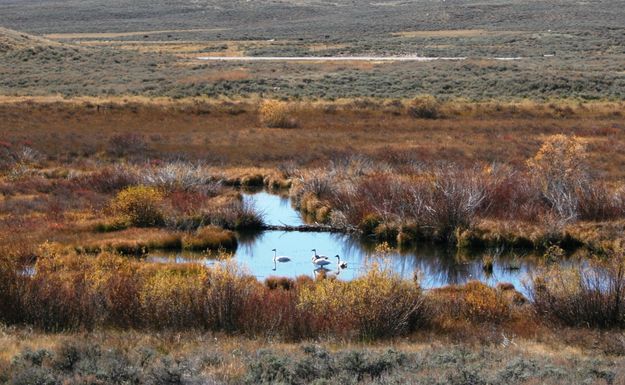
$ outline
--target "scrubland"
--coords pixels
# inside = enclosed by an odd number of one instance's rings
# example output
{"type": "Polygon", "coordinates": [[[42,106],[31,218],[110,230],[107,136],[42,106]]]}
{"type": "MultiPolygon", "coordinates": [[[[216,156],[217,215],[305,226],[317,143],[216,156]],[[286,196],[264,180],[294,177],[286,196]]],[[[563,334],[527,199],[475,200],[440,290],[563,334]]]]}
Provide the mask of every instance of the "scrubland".
{"type": "Polygon", "coordinates": [[[0,3],[0,26],[0,48],[0,383],[15,384],[357,384],[536,384],[623,384],[625,347],[625,136],[623,8],[614,0],[596,3],[536,2],[380,2],[356,7],[349,3],[267,2],[125,2],[125,18],[93,1],[33,3],[8,0],[0,3]],[[263,215],[243,200],[241,191],[264,188],[286,196],[308,221],[333,231],[350,233],[373,245],[378,262],[350,282],[326,275],[258,279],[231,260],[244,235],[265,230],[263,215]],[[426,290],[418,276],[403,280],[388,267],[389,249],[406,249],[431,243],[463,253],[487,249],[481,268],[490,272],[499,251],[531,251],[541,262],[520,288],[504,282],[492,288],[478,281],[426,290]],[[201,62],[197,56],[285,56],[412,55],[467,57],[463,60],[414,63],[345,62],[269,63],[201,62]],[[218,263],[150,263],[144,258],[153,251],[198,252],[218,263]],[[582,262],[562,264],[573,252],[582,262]]]}
{"type": "Polygon", "coordinates": [[[613,102],[494,103],[447,102],[422,95],[414,100],[318,102],[110,99],[6,98],[0,109],[3,122],[0,237],[0,315],[4,328],[0,378],[7,383],[301,383],[313,381],[360,383],[532,383],[621,383],[625,283],[622,235],[624,208],[621,160],[621,103],[613,102]],[[469,250],[493,247],[531,249],[543,254],[543,264],[521,288],[503,284],[493,288],[477,282],[425,291],[417,280],[400,279],[382,263],[355,280],[270,277],[262,282],[232,262],[211,267],[197,264],[146,263],[140,258],[152,250],[198,250],[223,261],[237,248],[237,231],[263,229],[263,217],[241,199],[240,189],[261,187],[290,195],[295,206],[317,222],[385,244],[378,251],[432,242],[469,250]],[[569,268],[552,264],[574,250],[586,255],[585,263],[569,268]]]}

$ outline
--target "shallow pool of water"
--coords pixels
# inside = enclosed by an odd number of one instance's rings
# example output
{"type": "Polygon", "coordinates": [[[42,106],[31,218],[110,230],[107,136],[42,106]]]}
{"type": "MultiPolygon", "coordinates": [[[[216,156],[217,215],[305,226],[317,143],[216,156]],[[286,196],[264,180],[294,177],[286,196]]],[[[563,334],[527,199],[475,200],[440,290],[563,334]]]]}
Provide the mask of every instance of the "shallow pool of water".
{"type": "MultiPolygon", "coordinates": [[[[312,249],[316,249],[318,254],[328,256],[331,263],[328,267],[328,274],[336,274],[339,278],[349,280],[363,274],[372,263],[378,262],[398,273],[402,277],[408,279],[418,276],[423,287],[429,288],[462,283],[472,280],[480,280],[492,285],[501,282],[512,282],[517,289],[522,289],[524,279],[540,262],[540,258],[522,253],[495,253],[491,250],[470,255],[460,254],[454,249],[430,245],[422,245],[406,251],[393,250],[381,258],[373,246],[349,235],[331,233],[266,231],[259,234],[239,234],[239,246],[233,257],[240,265],[244,266],[254,275],[261,280],[271,276],[281,276],[294,277],[301,275],[314,276],[318,273],[311,261],[312,249]],[[487,252],[495,256],[492,274],[483,270],[482,259],[487,252]],[[276,248],[278,256],[288,256],[292,261],[284,263],[274,263],[272,249],[276,248]],[[336,254],[348,265],[345,269],[338,268],[336,254]]],[[[253,194],[245,194],[245,199],[261,211],[267,224],[276,225],[300,225],[304,223],[298,212],[293,209],[288,198],[263,192],[253,194]]],[[[186,262],[193,261],[209,264],[219,263],[203,254],[191,253],[175,253],[171,254],[154,252],[148,257],[148,261],[157,262],[186,262]]],[[[564,260],[563,264],[573,263],[564,260]]]]}

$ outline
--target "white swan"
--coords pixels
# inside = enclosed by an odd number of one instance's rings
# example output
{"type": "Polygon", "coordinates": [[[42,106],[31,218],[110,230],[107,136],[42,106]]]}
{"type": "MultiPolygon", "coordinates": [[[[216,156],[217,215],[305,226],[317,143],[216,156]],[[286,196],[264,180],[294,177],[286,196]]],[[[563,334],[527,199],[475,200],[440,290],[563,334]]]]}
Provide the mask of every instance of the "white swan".
{"type": "Polygon", "coordinates": [[[312,249],[312,250],[314,253],[311,260],[312,260],[312,263],[317,266],[324,266],[332,263],[326,258],[328,257],[317,255],[316,249],[312,249]]]}
{"type": "Polygon", "coordinates": [[[277,251],[276,249],[272,249],[273,253],[274,251],[274,256],[273,258],[274,262],[288,262],[292,259],[286,256],[277,256],[277,251]]]}
{"type": "Polygon", "coordinates": [[[337,266],[341,269],[346,269],[347,267],[347,262],[342,262],[339,255],[338,254],[334,257],[338,259],[337,264],[337,266]]]}
{"type": "Polygon", "coordinates": [[[327,261],[328,257],[327,256],[319,255],[317,254],[317,250],[315,249],[310,250],[313,251],[314,255],[313,253],[314,258],[321,259],[326,259],[327,261]]]}

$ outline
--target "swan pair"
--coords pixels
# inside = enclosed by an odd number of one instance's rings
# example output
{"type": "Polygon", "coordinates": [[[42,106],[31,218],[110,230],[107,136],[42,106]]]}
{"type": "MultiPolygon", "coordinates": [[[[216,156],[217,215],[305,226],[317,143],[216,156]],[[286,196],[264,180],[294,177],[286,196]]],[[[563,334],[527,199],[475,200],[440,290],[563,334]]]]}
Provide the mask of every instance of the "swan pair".
{"type": "MultiPolygon", "coordinates": [[[[331,264],[328,257],[322,255],[318,255],[316,249],[312,249],[311,251],[313,251],[312,262],[315,265],[321,267],[331,264]]],[[[335,258],[337,258],[337,265],[342,269],[343,269],[347,268],[347,263],[345,262],[341,262],[340,256],[335,254],[335,258]]]]}
{"type": "MultiPolygon", "coordinates": [[[[322,256],[318,255],[316,249],[310,250],[313,251],[312,262],[315,266],[322,267],[331,264],[327,256],[322,256]]],[[[291,258],[286,256],[277,256],[277,249],[271,249],[274,253],[273,259],[274,263],[280,262],[282,263],[291,261],[291,258]]],[[[341,260],[339,254],[334,257],[337,258],[337,266],[342,269],[347,268],[347,263],[341,260]]]]}

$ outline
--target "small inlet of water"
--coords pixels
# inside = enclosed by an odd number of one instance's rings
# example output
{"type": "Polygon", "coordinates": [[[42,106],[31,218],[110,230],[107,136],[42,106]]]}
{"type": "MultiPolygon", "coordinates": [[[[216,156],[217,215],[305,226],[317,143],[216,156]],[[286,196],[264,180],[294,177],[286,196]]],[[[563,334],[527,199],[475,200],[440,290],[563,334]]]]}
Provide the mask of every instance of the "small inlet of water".
{"type": "MultiPolygon", "coordinates": [[[[383,263],[405,279],[413,279],[416,275],[425,289],[463,283],[472,280],[479,280],[492,285],[502,282],[513,283],[517,289],[522,290],[524,279],[542,262],[539,256],[521,252],[496,253],[488,250],[468,255],[459,253],[455,249],[426,244],[407,250],[394,250],[381,258],[375,250],[375,245],[371,245],[352,235],[322,232],[274,231],[265,231],[257,234],[239,234],[239,246],[233,257],[239,264],[246,267],[253,275],[262,280],[270,276],[280,276],[293,277],[304,275],[315,276],[317,273],[311,259],[313,254],[312,249],[316,249],[318,254],[328,256],[331,264],[327,266],[329,274],[336,274],[340,279],[350,280],[362,275],[373,262],[383,263]],[[485,255],[491,255],[494,261],[492,271],[484,271],[482,261],[485,255]],[[291,260],[285,263],[273,262],[273,248],[276,248],[278,256],[288,256],[291,260]],[[338,267],[335,255],[339,255],[342,262],[347,262],[347,268],[342,269],[338,267]]],[[[245,193],[244,198],[263,214],[265,222],[270,225],[284,225],[297,226],[305,223],[298,211],[293,209],[288,198],[263,191],[256,193],[245,193]]],[[[203,254],[186,252],[169,253],[161,252],[153,252],[146,259],[152,262],[173,262],[177,263],[196,262],[212,265],[219,262],[203,254]]],[[[571,264],[574,262],[565,260],[561,264],[571,264]]]]}

